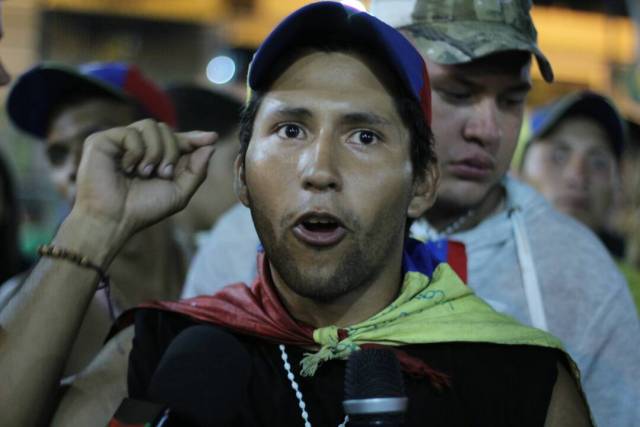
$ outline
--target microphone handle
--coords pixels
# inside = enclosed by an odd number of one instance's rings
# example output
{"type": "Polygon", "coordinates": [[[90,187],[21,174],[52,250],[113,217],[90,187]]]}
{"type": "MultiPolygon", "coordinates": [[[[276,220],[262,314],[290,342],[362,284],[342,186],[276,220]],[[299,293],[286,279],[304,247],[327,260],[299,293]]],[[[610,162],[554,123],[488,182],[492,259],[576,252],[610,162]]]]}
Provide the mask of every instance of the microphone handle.
{"type": "Polygon", "coordinates": [[[152,427],[160,427],[164,425],[169,418],[170,411],[167,405],[160,404],[128,398],[124,398],[122,402],[109,422],[107,427],[144,427],[148,425],[152,427]]]}

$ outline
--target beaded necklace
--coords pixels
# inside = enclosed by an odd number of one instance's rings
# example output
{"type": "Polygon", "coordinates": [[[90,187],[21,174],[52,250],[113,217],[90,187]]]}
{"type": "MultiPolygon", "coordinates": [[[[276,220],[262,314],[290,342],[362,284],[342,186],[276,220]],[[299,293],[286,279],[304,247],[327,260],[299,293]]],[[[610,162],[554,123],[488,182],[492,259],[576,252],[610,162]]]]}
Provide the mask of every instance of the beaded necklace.
{"type": "MultiPolygon", "coordinates": [[[[287,373],[287,377],[296,396],[301,413],[304,423],[304,427],[312,427],[312,426],[309,420],[309,416],[306,410],[306,405],[304,401],[302,393],[298,384],[296,380],[290,364],[288,360],[288,355],[284,345],[280,343],[279,347],[284,368],[287,373]]],[[[345,427],[349,420],[348,414],[346,416],[342,423],[337,426],[339,427],[345,427]]]]}
{"type": "Polygon", "coordinates": [[[426,226],[424,231],[426,236],[426,240],[433,241],[448,237],[459,230],[475,213],[475,209],[470,209],[464,214],[444,228],[442,231],[438,231],[427,223],[424,225],[426,226]]]}

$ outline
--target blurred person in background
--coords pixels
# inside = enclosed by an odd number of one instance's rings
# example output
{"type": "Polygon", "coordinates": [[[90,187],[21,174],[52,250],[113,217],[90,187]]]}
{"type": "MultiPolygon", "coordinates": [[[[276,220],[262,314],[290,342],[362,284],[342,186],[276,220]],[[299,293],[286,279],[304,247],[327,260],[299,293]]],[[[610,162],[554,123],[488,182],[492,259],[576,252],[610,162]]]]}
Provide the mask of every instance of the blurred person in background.
{"type": "MultiPolygon", "coordinates": [[[[197,246],[198,234],[209,229],[223,212],[237,200],[233,187],[233,164],[239,149],[237,142],[239,115],[242,103],[233,95],[187,83],[169,85],[166,90],[175,107],[179,130],[199,129],[205,131],[215,130],[219,136],[215,146],[215,153],[207,168],[207,176],[185,208],[172,217],[178,229],[181,242],[191,248],[197,246]]],[[[129,352],[133,330],[129,327],[110,339],[85,370],[76,375],[73,382],[66,390],[51,419],[51,426],[83,426],[106,422],[113,414],[122,397],[126,395],[126,377],[129,352]]]]}
{"type": "Polygon", "coordinates": [[[624,257],[624,240],[609,229],[616,198],[620,191],[619,165],[627,138],[626,124],[610,100],[594,92],[584,91],[570,94],[534,111],[531,116],[530,123],[531,134],[522,155],[519,176],[532,185],[559,210],[581,222],[599,236],[614,257],[620,259],[624,257]]]}
{"type": "Polygon", "coordinates": [[[554,207],[579,221],[596,233],[624,272],[633,293],[639,285],[634,269],[624,262],[626,245],[624,237],[613,231],[611,226],[612,218],[618,205],[615,200],[621,195],[620,163],[628,142],[628,130],[625,122],[610,99],[590,91],[582,91],[567,95],[533,112],[530,121],[531,135],[527,136],[518,171],[519,176],[533,186],[549,200],[554,207]]]}
{"type": "MultiPolygon", "coordinates": [[[[166,94],[134,66],[129,64],[113,62],[109,63],[91,63],[76,67],[55,63],[41,63],[19,77],[10,91],[7,106],[9,118],[17,128],[42,141],[49,166],[49,178],[58,192],[71,206],[74,202],[76,189],[76,178],[83,142],[91,134],[101,130],[139,120],[145,117],[154,117],[171,127],[177,125],[174,107],[166,94]]],[[[109,273],[112,279],[111,295],[117,312],[149,299],[179,296],[187,261],[181,247],[176,243],[173,225],[168,221],[156,225],[129,242],[122,254],[113,264],[109,273]],[[153,273],[154,287],[149,288],[140,284],[153,273]],[[151,267],[159,263],[164,267],[157,271],[151,267]]]]}
{"type": "Polygon", "coordinates": [[[218,135],[216,146],[216,153],[209,164],[207,177],[191,199],[187,207],[173,217],[181,230],[186,243],[190,249],[195,250],[219,217],[238,201],[233,188],[233,163],[238,152],[237,140],[242,102],[237,95],[199,86],[191,83],[177,83],[168,86],[166,90],[172,101],[176,110],[178,123],[177,131],[187,131],[195,129],[206,131],[215,131],[218,135]]]}
{"type": "MultiPolygon", "coordinates": [[[[372,14],[400,29],[414,44],[426,59],[432,82],[435,146],[441,169],[440,187],[435,205],[426,213],[424,221],[415,221],[411,231],[416,237],[433,240],[450,239],[463,241],[469,255],[468,282],[475,292],[499,311],[509,314],[522,322],[548,331],[561,338],[582,371],[585,390],[599,426],[630,426],[640,424],[640,354],[640,326],[626,282],[605,248],[592,233],[554,209],[534,189],[506,175],[522,124],[526,97],[531,87],[530,69],[532,53],[546,82],[553,79],[552,68],[536,44],[537,34],[530,15],[531,0],[477,2],[470,0],[373,0],[371,5],[372,14]]],[[[256,275],[255,249],[259,242],[247,209],[235,206],[216,224],[206,245],[195,255],[183,293],[189,296],[212,293],[224,283],[250,282],[256,275]]]]}
{"type": "MultiPolygon", "coordinates": [[[[58,397],[60,381],[63,377],[65,385],[93,359],[102,346],[115,314],[149,299],[177,298],[180,294],[187,262],[184,252],[176,242],[173,225],[166,220],[143,231],[129,241],[109,268],[111,286],[94,293],[77,328],[72,314],[81,303],[82,295],[72,283],[54,294],[47,287],[47,277],[34,270],[14,289],[0,289],[13,294],[0,309],[0,320],[5,338],[0,344],[0,367],[6,383],[15,374],[25,385],[14,397],[22,405],[36,404],[37,414],[26,415],[46,419],[58,397]],[[39,369],[21,370],[34,357],[39,369]],[[29,386],[28,375],[34,375],[41,386],[29,386]]],[[[11,89],[7,103],[9,118],[18,128],[43,141],[50,167],[49,177],[59,192],[73,205],[76,197],[76,179],[84,141],[90,135],[101,130],[131,123],[146,117],[153,117],[162,122],[160,129],[167,134],[176,123],[175,111],[168,96],[134,66],[123,63],[93,63],[76,68],[54,63],[44,63],[36,66],[19,77],[11,89]]],[[[131,337],[118,343],[116,349],[119,355],[126,358],[131,337]]],[[[10,405],[12,410],[28,414],[28,408],[10,405]]],[[[147,152],[146,157],[152,161],[159,153],[147,152]]],[[[2,394],[0,401],[5,404],[12,400],[2,394]]],[[[140,170],[142,176],[152,174],[151,170],[140,170]]],[[[169,173],[175,165],[162,165],[169,173]]]]}

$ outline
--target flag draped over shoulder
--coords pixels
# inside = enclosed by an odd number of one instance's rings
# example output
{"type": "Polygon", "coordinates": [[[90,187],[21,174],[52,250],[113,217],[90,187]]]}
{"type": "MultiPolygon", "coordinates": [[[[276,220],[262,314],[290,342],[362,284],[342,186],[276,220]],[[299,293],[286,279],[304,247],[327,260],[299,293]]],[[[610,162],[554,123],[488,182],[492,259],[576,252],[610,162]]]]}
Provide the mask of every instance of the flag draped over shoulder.
{"type": "MultiPolygon", "coordinates": [[[[302,360],[301,374],[309,376],[314,374],[321,363],[334,359],[346,359],[353,351],[370,346],[389,346],[393,348],[404,345],[415,344],[459,342],[478,342],[504,344],[532,345],[562,349],[560,341],[546,332],[522,325],[508,316],[498,313],[476,296],[443,258],[443,254],[466,275],[466,263],[463,245],[451,243],[443,251],[442,244],[435,251],[433,243],[425,244],[409,238],[405,245],[403,257],[404,279],[396,299],[387,307],[369,319],[344,328],[329,326],[316,329],[293,319],[283,306],[271,281],[269,264],[262,253],[258,257],[258,276],[250,288],[243,284],[230,285],[213,295],[172,302],[151,302],[140,307],[165,310],[184,314],[198,321],[219,325],[237,333],[259,337],[273,342],[319,349],[306,354],[302,360]]],[[[438,384],[444,380],[424,363],[396,349],[401,364],[406,371],[427,376],[438,384]]]]}

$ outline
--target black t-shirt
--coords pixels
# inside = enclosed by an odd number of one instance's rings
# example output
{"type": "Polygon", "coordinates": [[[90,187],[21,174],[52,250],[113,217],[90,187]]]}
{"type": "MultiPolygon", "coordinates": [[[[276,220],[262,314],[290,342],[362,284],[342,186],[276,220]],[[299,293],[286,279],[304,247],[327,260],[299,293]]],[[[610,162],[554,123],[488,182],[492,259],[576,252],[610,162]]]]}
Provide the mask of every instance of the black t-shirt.
{"type": "MultiPolygon", "coordinates": [[[[449,376],[452,385],[439,391],[426,379],[404,375],[405,387],[409,402],[404,426],[543,426],[557,374],[557,363],[564,359],[559,351],[534,346],[514,345],[510,346],[484,343],[441,343],[435,344],[402,346],[402,350],[425,361],[433,368],[449,376]]],[[[278,345],[259,338],[233,334],[246,349],[250,357],[249,384],[242,398],[241,410],[235,417],[234,426],[304,426],[297,400],[284,369],[278,345]]],[[[183,315],[161,311],[144,309],[137,312],[135,322],[135,337],[130,359],[128,378],[130,398],[145,399],[150,380],[164,352],[173,339],[183,330],[199,323],[183,315]]],[[[344,420],[342,405],[346,361],[336,360],[322,363],[313,377],[301,377],[297,368],[305,350],[294,346],[286,346],[287,353],[305,402],[311,424],[315,426],[336,426],[344,420]]]]}

